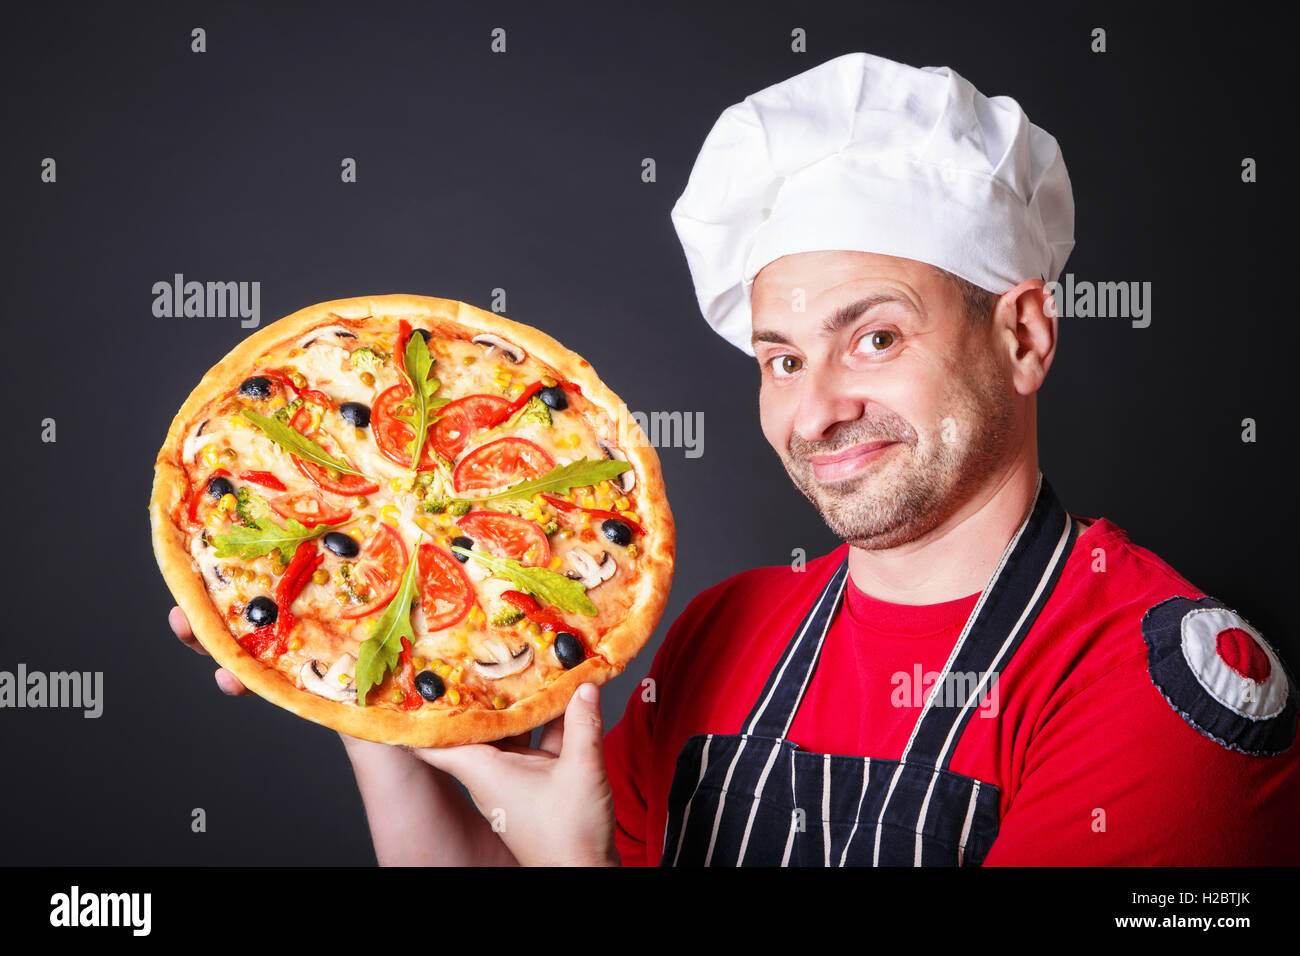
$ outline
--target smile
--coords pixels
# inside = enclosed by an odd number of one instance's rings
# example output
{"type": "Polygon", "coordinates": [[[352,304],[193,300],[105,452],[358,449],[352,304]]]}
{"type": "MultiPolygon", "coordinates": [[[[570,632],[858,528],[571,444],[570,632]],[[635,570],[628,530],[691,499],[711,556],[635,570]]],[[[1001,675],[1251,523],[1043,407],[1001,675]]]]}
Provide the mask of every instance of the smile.
{"type": "Polygon", "coordinates": [[[882,456],[889,448],[899,443],[890,441],[876,441],[861,444],[831,455],[812,455],[809,460],[813,467],[816,479],[821,482],[833,482],[850,476],[882,456]]]}

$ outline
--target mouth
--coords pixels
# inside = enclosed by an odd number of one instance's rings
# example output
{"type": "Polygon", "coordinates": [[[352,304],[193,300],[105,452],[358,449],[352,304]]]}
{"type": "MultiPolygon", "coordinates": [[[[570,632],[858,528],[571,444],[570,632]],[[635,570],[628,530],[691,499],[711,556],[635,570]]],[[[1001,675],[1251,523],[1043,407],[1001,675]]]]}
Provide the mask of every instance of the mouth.
{"type": "Polygon", "coordinates": [[[899,443],[892,441],[874,441],[860,444],[833,454],[810,456],[808,460],[812,465],[816,479],[820,482],[832,482],[849,477],[884,455],[887,449],[899,443]]]}

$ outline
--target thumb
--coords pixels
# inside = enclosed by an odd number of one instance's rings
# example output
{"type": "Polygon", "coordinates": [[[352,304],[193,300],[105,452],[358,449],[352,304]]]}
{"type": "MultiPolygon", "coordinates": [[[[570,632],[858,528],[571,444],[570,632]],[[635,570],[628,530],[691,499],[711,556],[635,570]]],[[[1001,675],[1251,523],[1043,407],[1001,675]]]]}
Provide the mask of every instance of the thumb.
{"type": "Polygon", "coordinates": [[[430,766],[452,775],[473,793],[493,777],[493,760],[501,754],[495,747],[485,744],[474,744],[439,748],[403,748],[430,766]]]}
{"type": "Polygon", "coordinates": [[[579,687],[566,708],[560,760],[567,762],[595,762],[603,767],[603,753],[602,749],[603,723],[599,702],[599,691],[595,684],[585,683],[579,687]]]}

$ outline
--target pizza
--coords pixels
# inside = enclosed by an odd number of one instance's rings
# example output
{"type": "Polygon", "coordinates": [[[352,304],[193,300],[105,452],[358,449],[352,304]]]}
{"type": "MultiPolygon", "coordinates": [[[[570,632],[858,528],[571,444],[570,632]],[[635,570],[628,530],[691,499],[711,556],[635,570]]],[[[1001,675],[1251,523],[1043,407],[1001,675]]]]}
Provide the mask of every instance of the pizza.
{"type": "Polygon", "coordinates": [[[457,301],[407,294],[326,301],[269,324],[244,340],[205,375],[176,414],[157,458],[150,510],[154,550],[164,578],[201,644],[254,693],[298,715],[362,739],[415,746],[440,746],[496,740],[532,729],[563,713],[571,694],[584,682],[604,683],[620,672],[647,641],[663,613],[672,578],[675,530],[656,453],[622,403],[585,360],[539,330],[457,301]]]}

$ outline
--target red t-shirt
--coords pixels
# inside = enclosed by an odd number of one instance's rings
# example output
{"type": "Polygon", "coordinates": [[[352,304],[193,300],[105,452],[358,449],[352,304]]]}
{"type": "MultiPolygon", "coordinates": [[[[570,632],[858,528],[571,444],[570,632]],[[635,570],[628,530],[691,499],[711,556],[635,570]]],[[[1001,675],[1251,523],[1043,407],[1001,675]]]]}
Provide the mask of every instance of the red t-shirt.
{"type": "MultiPolygon", "coordinates": [[[[1144,612],[1169,597],[1205,595],[1152,553],[1131,543],[1123,531],[1103,517],[1090,524],[1078,538],[1049,601],[952,752],[951,771],[999,786],[1001,823],[985,865],[1032,864],[1251,865],[1300,864],[1300,744],[1272,757],[1251,755],[1222,746],[1187,723],[1152,684],[1141,623],[1144,612]]],[[[744,571],[700,593],[673,624],[648,673],[603,745],[617,815],[617,846],[624,865],[657,865],[662,852],[669,791],[677,757],[689,737],[701,733],[736,734],[799,622],[831,572],[847,556],[847,543],[797,570],[781,565],[744,571]]],[[[979,595],[928,606],[893,605],[859,592],[851,578],[788,738],[809,752],[899,759],[920,713],[921,703],[949,655],[979,595]]]]}

